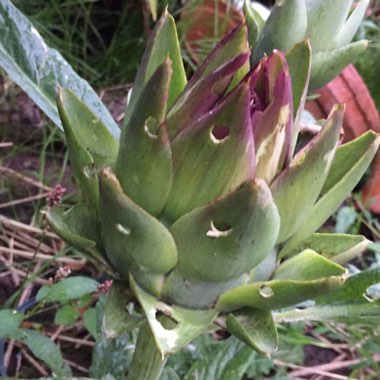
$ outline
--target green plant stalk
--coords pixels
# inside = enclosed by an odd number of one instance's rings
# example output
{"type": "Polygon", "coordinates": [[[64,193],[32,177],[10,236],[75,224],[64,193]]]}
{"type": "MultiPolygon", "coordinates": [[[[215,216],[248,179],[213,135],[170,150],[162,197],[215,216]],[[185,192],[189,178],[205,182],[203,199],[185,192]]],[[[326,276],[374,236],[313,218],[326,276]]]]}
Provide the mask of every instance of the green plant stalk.
{"type": "Polygon", "coordinates": [[[166,358],[164,358],[158,348],[149,326],[147,322],[144,325],[140,327],[134,354],[130,366],[128,373],[128,380],[158,380],[164,367],[166,362],[166,358]]]}

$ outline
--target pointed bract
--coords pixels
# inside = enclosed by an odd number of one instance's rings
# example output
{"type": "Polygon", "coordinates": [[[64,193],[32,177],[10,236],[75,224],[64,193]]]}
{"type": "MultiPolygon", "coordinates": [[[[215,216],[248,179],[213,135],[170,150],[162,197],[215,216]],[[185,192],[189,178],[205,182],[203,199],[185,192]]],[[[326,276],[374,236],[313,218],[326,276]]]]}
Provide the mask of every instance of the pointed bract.
{"type": "Polygon", "coordinates": [[[172,143],[173,161],[173,177],[172,188],[163,214],[170,220],[174,221],[187,212],[212,200],[230,191],[254,175],[254,148],[252,132],[250,124],[249,83],[244,81],[210,112],[183,131],[178,136],[172,143]],[[190,180],[192,185],[188,186],[190,180]]]}
{"type": "Polygon", "coordinates": [[[170,190],[172,178],[172,161],[171,150],[164,121],[167,108],[168,92],[172,76],[171,63],[168,57],[157,69],[143,89],[133,111],[123,128],[120,140],[120,147],[117,159],[115,172],[124,191],[132,200],[153,215],[158,215],[163,209],[170,190]]]}

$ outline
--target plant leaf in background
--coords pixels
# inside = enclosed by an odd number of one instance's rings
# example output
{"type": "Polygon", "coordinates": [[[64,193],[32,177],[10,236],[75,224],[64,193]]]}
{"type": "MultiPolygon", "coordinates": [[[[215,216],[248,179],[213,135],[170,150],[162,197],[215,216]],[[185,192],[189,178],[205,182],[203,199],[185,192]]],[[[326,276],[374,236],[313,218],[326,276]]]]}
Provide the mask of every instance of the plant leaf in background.
{"type": "Polygon", "coordinates": [[[59,302],[63,303],[74,299],[79,298],[86,294],[94,292],[98,288],[98,284],[95,280],[85,277],[77,276],[64,279],[55,284],[51,286],[43,286],[38,292],[36,297],[38,301],[53,302],[59,302]]]}
{"type": "Polygon", "coordinates": [[[40,333],[36,331],[23,329],[25,330],[22,330],[25,335],[25,342],[34,355],[46,363],[56,376],[70,378],[72,374],[70,368],[67,364],[63,362],[62,354],[59,348],[51,339],[40,333]]]}
{"type": "Polygon", "coordinates": [[[56,93],[58,84],[69,89],[81,99],[111,131],[116,138],[119,134],[119,129],[106,108],[88,82],[78,76],[71,67],[57,51],[48,47],[32,24],[13,6],[9,0],[0,0],[0,64],[14,82],[18,84],[36,103],[57,126],[62,129],[62,125],[58,113],[56,103],[56,93]]]}

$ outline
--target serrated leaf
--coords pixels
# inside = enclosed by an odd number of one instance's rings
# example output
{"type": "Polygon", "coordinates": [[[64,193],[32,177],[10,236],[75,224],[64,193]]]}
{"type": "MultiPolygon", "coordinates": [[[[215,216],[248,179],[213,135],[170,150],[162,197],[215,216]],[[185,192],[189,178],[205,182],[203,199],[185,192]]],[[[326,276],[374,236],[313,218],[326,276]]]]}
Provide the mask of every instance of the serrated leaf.
{"type": "Polygon", "coordinates": [[[164,212],[165,216],[172,221],[176,220],[187,212],[210,201],[223,194],[227,193],[248,179],[253,177],[254,169],[254,146],[250,120],[249,89],[248,81],[244,81],[220,103],[211,111],[181,132],[172,143],[173,161],[173,179],[172,186],[164,212]],[[192,187],[188,186],[191,177],[192,187]]]}
{"type": "Polygon", "coordinates": [[[103,329],[107,338],[116,338],[136,327],[143,319],[133,314],[131,310],[127,310],[127,303],[132,300],[133,295],[129,290],[124,283],[114,280],[111,288],[108,294],[103,319],[103,329]]]}
{"type": "Polygon", "coordinates": [[[167,103],[170,108],[176,98],[186,85],[186,76],[182,61],[177,33],[174,19],[166,10],[157,23],[149,39],[140,65],[134,82],[134,86],[130,100],[127,108],[125,122],[128,122],[130,116],[134,110],[137,101],[147,82],[160,65],[169,57],[172,62],[172,67],[174,75],[170,84],[169,93],[167,103]]]}
{"type": "Polygon", "coordinates": [[[124,124],[120,141],[120,147],[115,170],[116,175],[125,193],[136,203],[152,215],[158,215],[163,209],[170,190],[172,178],[172,163],[171,150],[164,122],[168,98],[169,84],[172,78],[171,61],[167,58],[164,63],[158,67],[146,84],[129,116],[128,121],[124,124]]]}
{"type": "Polygon", "coordinates": [[[309,223],[305,223],[319,195],[330,169],[331,164],[334,157],[343,119],[344,108],[337,106],[332,112],[324,127],[319,134],[315,136],[307,146],[297,153],[289,165],[275,180],[271,186],[272,194],[279,211],[281,219],[281,227],[278,239],[278,243],[285,241],[301,226],[309,223]]]}
{"type": "Polygon", "coordinates": [[[183,380],[208,380],[213,379],[224,380],[239,379],[243,378],[252,362],[256,360],[256,352],[234,337],[231,337],[221,342],[214,341],[206,336],[195,346],[198,347],[200,359],[194,362],[188,372],[183,376],[183,380]]]}
{"type": "Polygon", "coordinates": [[[76,276],[63,279],[51,286],[45,286],[40,289],[36,297],[37,301],[52,302],[58,302],[62,303],[79,298],[86,294],[96,291],[98,286],[98,282],[92,279],[85,277],[80,276],[76,276]]]}
{"type": "Polygon", "coordinates": [[[330,215],[334,212],[347,196],[354,188],[368,167],[374,156],[379,146],[380,140],[374,132],[370,131],[349,143],[342,146],[337,150],[336,161],[333,162],[329,175],[326,180],[326,185],[322,191],[325,191],[313,207],[308,217],[308,222],[302,225],[285,245],[279,255],[282,257],[292,251],[306,239],[324,223],[330,215]],[[340,161],[344,169],[338,169],[340,161]],[[348,163],[343,163],[346,156],[348,163]],[[359,149],[355,154],[355,148],[359,149]],[[349,157],[352,152],[353,158],[349,157]]]}
{"type": "Polygon", "coordinates": [[[306,249],[295,256],[283,262],[273,274],[273,280],[277,280],[281,279],[284,280],[288,279],[304,281],[309,281],[331,276],[340,276],[346,273],[345,269],[339,265],[327,259],[314,251],[310,249],[306,249]]]}
{"type": "Polygon", "coordinates": [[[309,248],[317,252],[323,256],[336,263],[342,265],[357,257],[368,248],[369,242],[364,236],[356,235],[339,234],[315,233],[305,240],[302,244],[292,251],[287,254],[289,256],[293,255],[304,250],[304,249],[309,248]]]}
{"type": "Polygon", "coordinates": [[[79,316],[80,314],[78,310],[74,306],[70,305],[65,305],[58,309],[58,310],[55,315],[54,322],[55,324],[62,325],[66,325],[74,323],[79,316]]]}
{"type": "Polygon", "coordinates": [[[70,378],[72,374],[70,367],[64,363],[61,352],[57,345],[49,338],[42,334],[36,331],[32,330],[25,330],[24,328],[23,332],[24,336],[24,340],[28,347],[36,357],[46,363],[51,370],[52,370],[53,374],[59,377],[66,377],[70,378]]]}
{"type": "Polygon", "coordinates": [[[57,51],[48,47],[32,24],[7,0],[0,0],[0,64],[7,73],[36,103],[58,127],[62,128],[56,105],[56,92],[58,84],[69,89],[75,93],[103,122],[116,138],[119,134],[119,129],[104,105],[91,87],[88,82],[78,76],[71,67],[57,51]]]}
{"type": "Polygon", "coordinates": [[[196,337],[205,331],[217,316],[218,312],[214,309],[204,310],[192,310],[172,305],[168,305],[147,293],[136,284],[132,277],[130,277],[131,286],[133,291],[143,308],[157,345],[162,355],[167,355],[172,354],[180,350],[192,341],[196,337]],[[164,328],[157,318],[160,313],[164,315],[175,322],[175,326],[169,329],[164,328]]]}
{"type": "Polygon", "coordinates": [[[363,324],[371,324],[378,325],[380,310],[380,302],[354,303],[343,303],[335,305],[318,305],[301,310],[293,310],[275,314],[274,316],[276,323],[287,323],[301,321],[322,321],[320,322],[333,321],[346,323],[363,324]]]}
{"type": "Polygon", "coordinates": [[[5,309],[0,311],[0,338],[11,339],[20,339],[20,332],[18,328],[24,318],[24,314],[15,310],[5,309]]]}
{"type": "Polygon", "coordinates": [[[126,282],[130,271],[138,270],[147,273],[163,274],[169,271],[177,264],[177,251],[174,240],[166,227],[132,201],[123,191],[117,179],[109,168],[102,172],[100,179],[100,215],[103,243],[107,257],[116,271],[120,273],[126,282]]]}
{"type": "Polygon", "coordinates": [[[264,282],[257,282],[243,285],[227,291],[220,296],[215,307],[219,310],[223,311],[234,310],[243,307],[247,307],[268,310],[278,309],[297,304],[307,300],[314,299],[323,294],[329,293],[333,290],[338,288],[344,284],[345,276],[332,276],[334,277],[321,278],[310,281],[284,280],[276,280],[264,282]]]}
{"type": "Polygon", "coordinates": [[[368,41],[364,40],[361,40],[331,51],[323,51],[313,54],[313,59],[310,80],[309,92],[315,90],[323,86],[335,77],[350,63],[354,63],[359,56],[365,51],[368,45],[368,41]]]}
{"type": "Polygon", "coordinates": [[[227,329],[235,336],[260,353],[270,356],[271,353],[277,350],[278,346],[278,336],[271,312],[270,311],[245,308],[235,313],[228,314],[226,322],[227,324],[227,329]]]}
{"type": "Polygon", "coordinates": [[[270,54],[275,48],[286,52],[296,44],[300,42],[304,39],[306,34],[307,20],[305,0],[287,0],[285,1],[277,1],[272,9],[270,14],[259,37],[258,42],[254,49],[251,60],[254,65],[265,53],[270,54]]]}

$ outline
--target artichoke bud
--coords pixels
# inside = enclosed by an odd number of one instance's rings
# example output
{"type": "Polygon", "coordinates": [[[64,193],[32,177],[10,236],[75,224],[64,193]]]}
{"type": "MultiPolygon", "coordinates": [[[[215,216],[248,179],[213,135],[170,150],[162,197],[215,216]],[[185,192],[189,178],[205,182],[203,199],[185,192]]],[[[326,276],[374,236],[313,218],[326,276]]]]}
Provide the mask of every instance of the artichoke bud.
{"type": "MultiPolygon", "coordinates": [[[[278,338],[271,311],[317,298],[342,286],[347,274],[341,266],[328,259],[337,256],[337,262],[353,255],[338,249],[323,257],[324,237],[309,238],[334,211],[359,181],[378,148],[379,138],[371,132],[349,144],[337,147],[344,111],[344,106],[336,106],[317,135],[293,157],[298,127],[294,122],[303,106],[310,72],[310,48],[303,42],[290,55],[292,84],[285,55],[275,49],[277,41],[286,40],[285,12],[300,23],[295,26],[297,42],[304,39],[306,31],[306,3],[308,12],[316,12],[311,5],[320,1],[279,0],[265,25],[255,50],[269,53],[249,71],[249,52],[245,25],[240,25],[218,44],[187,84],[173,18],[166,12],[158,22],[149,42],[137,75],[131,101],[128,106],[119,144],[83,103],[66,89],[59,92],[58,105],[65,131],[73,170],[84,200],[67,212],[54,208],[48,215],[48,221],[59,234],[73,245],[101,259],[132,292],[140,304],[163,355],[176,352],[207,328],[220,312],[227,314],[227,329],[257,351],[268,354],[277,348],[278,338]],[[164,329],[157,316],[162,312],[176,322],[172,330],[164,329]],[[278,258],[286,255],[293,257],[280,263],[278,258]],[[293,113],[293,95],[296,109],[293,113]],[[262,335],[260,326],[266,326],[262,335]]],[[[354,247],[357,253],[363,245],[340,236],[339,247],[354,247]]],[[[340,28],[355,24],[354,10],[340,28]]]]}
{"type": "Polygon", "coordinates": [[[298,43],[309,38],[310,39],[313,56],[309,90],[314,90],[322,86],[338,75],[341,70],[356,59],[367,48],[367,41],[351,42],[364,16],[370,0],[360,0],[353,9],[353,0],[278,0],[274,6],[257,40],[257,44],[252,43],[254,47],[252,62],[258,62],[265,53],[270,54],[272,50],[277,49],[288,52],[298,43]]]}

